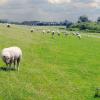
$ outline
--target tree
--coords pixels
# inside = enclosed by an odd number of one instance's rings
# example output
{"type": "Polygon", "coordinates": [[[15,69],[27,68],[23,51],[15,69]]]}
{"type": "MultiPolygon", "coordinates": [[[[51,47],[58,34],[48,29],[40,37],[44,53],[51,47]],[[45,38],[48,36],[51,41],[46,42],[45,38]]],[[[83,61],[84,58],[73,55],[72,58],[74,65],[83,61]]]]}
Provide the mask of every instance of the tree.
{"type": "Polygon", "coordinates": [[[65,28],[69,28],[73,23],[67,20],[65,20],[64,25],[67,27],[65,28]]]}
{"type": "Polygon", "coordinates": [[[83,15],[84,16],[80,16],[78,20],[78,23],[85,22],[89,22],[89,20],[87,16],[83,15]]]}

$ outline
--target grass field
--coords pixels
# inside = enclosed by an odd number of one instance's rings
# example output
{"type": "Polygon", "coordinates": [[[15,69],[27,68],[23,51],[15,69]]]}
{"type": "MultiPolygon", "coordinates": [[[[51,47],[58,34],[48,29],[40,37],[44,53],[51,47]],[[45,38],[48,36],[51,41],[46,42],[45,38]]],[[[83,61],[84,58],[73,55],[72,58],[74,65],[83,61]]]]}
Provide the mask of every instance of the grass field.
{"type": "MultiPolygon", "coordinates": [[[[39,32],[35,32],[31,33],[30,31],[30,27],[18,26],[13,26],[7,29],[5,25],[0,25],[0,52],[3,48],[11,46],[18,46],[22,49],[23,53],[23,57],[19,70],[19,72],[13,70],[9,71],[6,71],[1,68],[5,65],[0,58],[0,100],[99,100],[100,98],[94,98],[95,90],[98,87],[100,87],[100,40],[99,38],[89,37],[82,37],[82,39],[81,40],[71,35],[67,37],[63,36],[64,35],[58,36],[53,37],[55,38],[51,38],[51,35],[45,34],[43,36],[43,34],[39,32]]],[[[55,28],[54,26],[52,29],[55,28]]]]}

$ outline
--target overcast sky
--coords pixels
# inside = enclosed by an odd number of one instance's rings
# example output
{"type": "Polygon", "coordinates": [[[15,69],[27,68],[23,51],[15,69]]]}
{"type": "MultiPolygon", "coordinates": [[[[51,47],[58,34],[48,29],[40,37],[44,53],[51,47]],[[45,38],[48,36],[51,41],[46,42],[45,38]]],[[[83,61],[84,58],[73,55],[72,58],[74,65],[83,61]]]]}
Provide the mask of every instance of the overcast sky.
{"type": "Polygon", "coordinates": [[[76,21],[80,15],[86,15],[90,18],[88,19],[96,20],[100,15],[100,0],[0,0],[0,19],[7,19],[15,21],[33,20],[50,21],[62,21],[66,19],[73,21],[76,21]]]}

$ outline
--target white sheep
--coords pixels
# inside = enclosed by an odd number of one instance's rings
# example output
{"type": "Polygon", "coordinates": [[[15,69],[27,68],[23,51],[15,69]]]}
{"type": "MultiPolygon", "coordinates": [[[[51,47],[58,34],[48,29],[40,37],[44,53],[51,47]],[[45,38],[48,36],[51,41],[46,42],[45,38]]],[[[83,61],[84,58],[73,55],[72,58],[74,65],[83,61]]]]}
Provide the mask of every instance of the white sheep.
{"type": "Polygon", "coordinates": [[[55,33],[55,31],[52,31],[52,39],[55,33]]]}
{"type": "Polygon", "coordinates": [[[81,39],[81,35],[79,34],[76,36],[80,39],[81,39]]]}
{"type": "Polygon", "coordinates": [[[11,26],[11,25],[7,23],[7,27],[10,28],[11,26]]]}
{"type": "Polygon", "coordinates": [[[47,33],[45,32],[47,31],[43,30],[43,34],[47,33]]]}
{"type": "Polygon", "coordinates": [[[76,36],[80,39],[81,39],[81,34],[78,32],[76,32],[76,36]]]}
{"type": "Polygon", "coordinates": [[[47,33],[50,33],[50,30],[47,30],[47,33]]]}
{"type": "Polygon", "coordinates": [[[72,32],[73,35],[78,35],[74,32],[72,32]]]}
{"type": "Polygon", "coordinates": [[[63,35],[68,36],[68,32],[67,31],[63,33],[65,34],[63,35]]]}
{"type": "Polygon", "coordinates": [[[9,69],[11,67],[12,63],[14,64],[14,68],[18,67],[17,68],[18,71],[19,69],[19,67],[20,61],[22,57],[22,52],[20,48],[18,47],[10,47],[8,48],[4,48],[2,51],[1,55],[2,59],[6,64],[8,67],[9,65],[9,69]]]}
{"type": "Polygon", "coordinates": [[[34,29],[31,29],[30,32],[34,32],[34,29]]]}
{"type": "Polygon", "coordinates": [[[76,35],[80,35],[80,33],[78,32],[76,32],[76,35]]]}
{"type": "Polygon", "coordinates": [[[58,31],[57,30],[57,35],[60,36],[60,32],[58,31]]]}

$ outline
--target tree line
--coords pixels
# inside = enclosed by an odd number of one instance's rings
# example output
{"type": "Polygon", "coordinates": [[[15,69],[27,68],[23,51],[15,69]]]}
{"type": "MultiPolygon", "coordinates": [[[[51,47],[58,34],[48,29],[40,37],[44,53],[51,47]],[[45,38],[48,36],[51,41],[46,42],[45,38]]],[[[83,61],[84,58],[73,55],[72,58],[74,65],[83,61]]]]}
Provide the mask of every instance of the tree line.
{"type": "Polygon", "coordinates": [[[81,16],[79,17],[77,22],[72,24],[68,27],[66,28],[72,31],[80,31],[78,30],[89,32],[93,32],[100,33],[100,17],[97,18],[97,21],[94,22],[90,20],[89,19],[87,16],[81,16]]]}
{"type": "Polygon", "coordinates": [[[68,20],[66,20],[58,22],[48,22],[44,21],[46,22],[42,21],[29,21],[17,22],[9,21],[6,19],[7,20],[3,19],[3,21],[1,18],[0,23],[7,23],[21,25],[37,26],[65,26],[65,28],[71,31],[79,31],[79,30],[83,31],[92,32],[96,32],[100,33],[100,18],[99,16],[95,22],[89,19],[86,15],[83,15],[79,17],[77,21],[78,22],[72,22],[68,20]]]}

